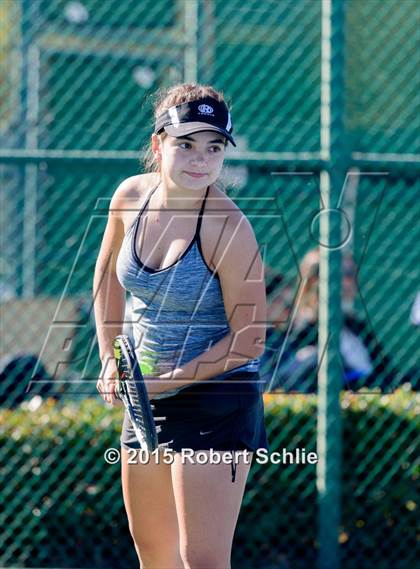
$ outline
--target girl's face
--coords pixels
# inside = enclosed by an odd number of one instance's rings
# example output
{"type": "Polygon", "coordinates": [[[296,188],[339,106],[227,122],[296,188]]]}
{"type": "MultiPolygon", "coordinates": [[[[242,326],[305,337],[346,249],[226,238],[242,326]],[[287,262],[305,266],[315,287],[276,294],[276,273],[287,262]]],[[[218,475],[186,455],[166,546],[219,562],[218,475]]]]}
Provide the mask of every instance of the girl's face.
{"type": "Polygon", "coordinates": [[[222,135],[213,131],[204,131],[177,138],[167,135],[163,137],[152,135],[152,147],[156,157],[159,161],[162,178],[170,181],[178,187],[190,190],[197,190],[208,186],[216,181],[220,174],[224,159],[226,138],[222,135]]]}

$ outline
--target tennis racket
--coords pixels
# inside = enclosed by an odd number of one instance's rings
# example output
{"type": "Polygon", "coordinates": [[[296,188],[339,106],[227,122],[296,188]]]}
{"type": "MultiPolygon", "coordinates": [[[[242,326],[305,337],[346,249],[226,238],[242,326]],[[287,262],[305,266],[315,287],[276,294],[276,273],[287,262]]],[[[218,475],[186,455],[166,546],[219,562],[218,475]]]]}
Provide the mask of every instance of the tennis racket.
{"type": "Polygon", "coordinates": [[[119,379],[116,386],[115,395],[118,399],[122,400],[128,412],[136,435],[142,449],[151,452],[158,447],[158,440],[151,407],[143,377],[132,343],[127,335],[119,335],[115,337],[113,348],[118,371],[119,379]]]}

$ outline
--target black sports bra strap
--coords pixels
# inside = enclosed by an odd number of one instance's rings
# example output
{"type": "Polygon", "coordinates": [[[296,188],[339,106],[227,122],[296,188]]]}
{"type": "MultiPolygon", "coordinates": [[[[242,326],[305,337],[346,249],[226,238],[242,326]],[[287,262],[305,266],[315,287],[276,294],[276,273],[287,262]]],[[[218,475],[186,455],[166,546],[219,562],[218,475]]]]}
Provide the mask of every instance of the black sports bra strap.
{"type": "MultiPolygon", "coordinates": [[[[201,223],[207,197],[209,193],[210,186],[208,186],[206,192],[205,196],[202,203],[199,214],[198,219],[195,235],[195,237],[199,236],[200,231],[201,227],[201,223]]],[[[160,184],[160,181],[152,190],[149,194],[140,211],[138,215],[137,220],[139,220],[150,200],[154,192],[156,191],[160,184]]]]}
{"type": "Polygon", "coordinates": [[[210,186],[208,186],[206,192],[205,196],[203,200],[199,214],[198,219],[195,236],[198,237],[200,232],[202,219],[206,202],[209,192],[210,186]]]}
{"type": "Polygon", "coordinates": [[[159,186],[160,184],[160,180],[157,185],[152,189],[144,203],[138,215],[138,218],[140,218],[149,202],[152,196],[159,186]]]}

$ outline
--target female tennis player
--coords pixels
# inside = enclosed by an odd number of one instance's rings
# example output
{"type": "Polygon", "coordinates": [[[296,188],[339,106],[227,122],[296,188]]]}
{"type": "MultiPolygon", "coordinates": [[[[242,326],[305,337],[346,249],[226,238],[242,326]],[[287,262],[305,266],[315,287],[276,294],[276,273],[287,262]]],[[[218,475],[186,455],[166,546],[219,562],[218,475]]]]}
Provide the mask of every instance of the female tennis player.
{"type": "Polygon", "coordinates": [[[188,568],[229,569],[232,543],[253,452],[259,448],[268,449],[259,381],[259,364],[265,341],[266,303],[263,264],[252,228],[246,217],[218,185],[227,143],[235,145],[229,109],[221,93],[208,86],[181,83],[162,94],[155,107],[155,128],[151,138],[151,154],[154,164],[153,171],[126,179],[117,189],[111,201],[109,216],[96,267],[94,280],[96,324],[102,370],[97,387],[104,400],[112,405],[117,404],[114,391],[117,371],[113,362],[113,338],[122,331],[126,290],[132,295],[132,322],[136,355],[145,378],[155,420],[162,460],[152,458],[145,465],[135,458],[139,444],[126,411],[121,435],[123,496],[131,532],[142,569],[167,569],[188,568]],[[170,449],[173,460],[164,463],[164,449],[170,449]],[[220,461],[210,458],[213,451],[219,452],[220,461]],[[205,461],[194,461],[198,450],[205,461]]]}

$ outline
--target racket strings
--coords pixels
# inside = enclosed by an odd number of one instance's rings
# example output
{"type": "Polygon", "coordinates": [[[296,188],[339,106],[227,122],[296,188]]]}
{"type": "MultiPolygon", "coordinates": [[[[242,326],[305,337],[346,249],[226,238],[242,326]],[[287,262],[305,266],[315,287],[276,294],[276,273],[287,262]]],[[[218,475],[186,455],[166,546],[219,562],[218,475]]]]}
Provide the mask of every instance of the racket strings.
{"type": "Polygon", "coordinates": [[[127,355],[128,361],[123,358],[122,361],[122,371],[127,395],[130,401],[135,419],[136,422],[143,436],[144,436],[147,430],[147,424],[143,410],[149,399],[146,400],[145,395],[138,387],[134,379],[135,374],[134,371],[138,365],[137,360],[131,352],[130,347],[125,343],[124,343],[127,350],[127,355]]]}
{"type": "Polygon", "coordinates": [[[158,446],[157,437],[152,413],[147,392],[135,353],[130,341],[126,336],[121,335],[115,339],[114,348],[114,353],[117,363],[119,381],[115,393],[124,403],[129,413],[131,421],[137,437],[142,447],[152,450],[158,446]]]}

